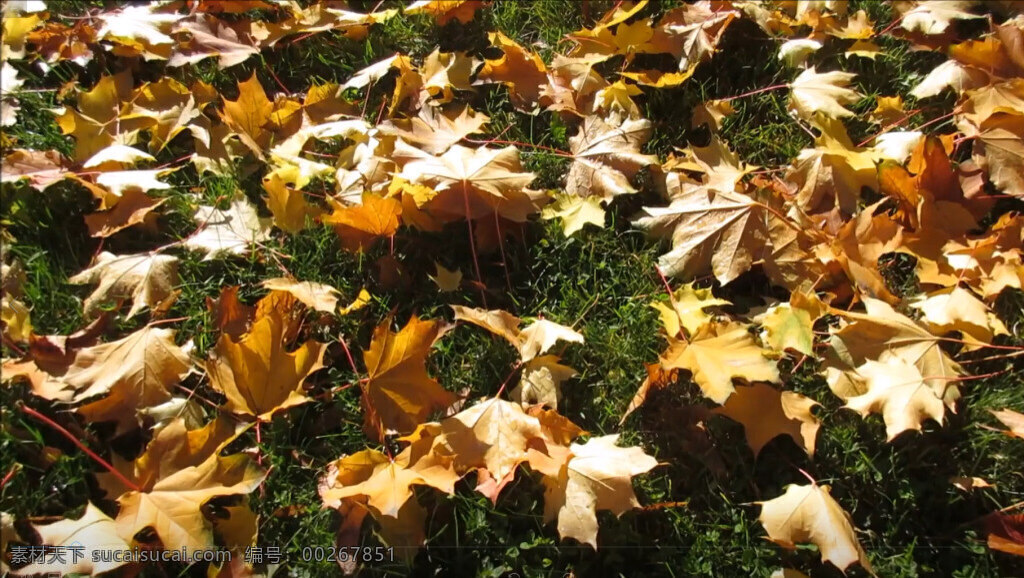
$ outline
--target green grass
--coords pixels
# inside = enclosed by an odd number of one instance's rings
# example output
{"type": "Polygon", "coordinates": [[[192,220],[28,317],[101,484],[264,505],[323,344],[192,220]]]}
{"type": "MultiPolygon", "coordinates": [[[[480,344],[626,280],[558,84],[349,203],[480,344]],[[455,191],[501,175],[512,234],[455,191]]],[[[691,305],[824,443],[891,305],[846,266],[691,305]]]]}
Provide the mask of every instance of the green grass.
{"type": "MultiPolygon", "coordinates": [[[[982,426],[996,424],[986,410],[1024,406],[1024,370],[1010,360],[993,360],[968,366],[973,373],[1008,372],[963,384],[963,399],[948,423],[886,443],[882,420],[845,410],[808,361],[796,371],[783,362],[787,387],[819,400],[823,426],[813,461],[788,439],[776,439],[755,459],[743,440],[742,428],[723,418],[711,418],[707,432],[696,426],[704,401],[688,379],[655,396],[620,427],[619,420],[646,371],[664,347],[652,302],[664,294],[654,266],[662,247],[630,227],[629,220],[642,204],[659,202],[651,186],[644,185],[639,195],[612,203],[606,229],[589,228],[566,240],[555,223],[532,222],[504,250],[480,256],[488,306],[574,325],[587,342],[565,348],[563,360],[581,374],[566,384],[562,412],[594,435],[621,433],[625,443],[640,444],[662,464],[634,484],[641,504],[689,503],[627,512],[620,518],[600,513],[599,551],[558,539],[555,527],[542,521],[544,491],[538,476],[522,468],[493,508],[466,477],[453,497],[425,491],[417,497],[428,510],[427,545],[408,566],[398,562],[367,567],[367,575],[540,576],[766,576],[779,567],[795,567],[813,576],[840,576],[811,546],[787,552],[765,540],[754,502],[779,496],[786,484],[804,482],[800,468],[832,487],[833,496],[849,511],[879,576],[1020,576],[1020,560],[988,550],[976,521],[987,513],[1022,499],[1024,443],[982,426]],[[949,485],[949,476],[980,476],[996,486],[967,494],[949,485]]],[[[476,289],[442,295],[428,280],[435,259],[472,277],[473,266],[464,223],[455,223],[437,234],[401,230],[393,247],[408,283],[381,289],[376,261],[390,252],[383,242],[363,256],[344,252],[328,228],[316,225],[295,236],[279,235],[252,256],[203,262],[198,254],[180,250],[181,295],[166,316],[188,318],[175,325],[179,342],[192,339],[199,357],[214,345],[217,334],[205,306],[226,285],[240,285],[246,303],[260,297],[259,281],[280,273],[268,249],[290,256],[285,265],[300,279],[332,284],[349,300],[365,285],[375,296],[371,305],[344,318],[311,320],[307,335],[329,343],[329,367],[311,378],[314,394],[356,379],[336,339],[351,344],[358,364],[374,326],[392,312],[399,325],[411,316],[452,319],[449,304],[483,305],[476,289]]],[[[136,79],[170,73],[183,81],[202,78],[229,96],[254,70],[267,90],[278,90],[274,75],[294,93],[320,82],[343,82],[352,72],[399,51],[420,59],[436,48],[482,54],[490,30],[500,30],[550,59],[565,34],[584,26],[576,1],[538,0],[530,4],[497,0],[468,24],[437,25],[428,17],[395,17],[358,42],[330,32],[291,43],[223,72],[208,61],[195,68],[167,71],[157,63],[145,66],[136,79]]],[[[301,560],[302,547],[330,546],[341,520],[337,512],[322,509],[316,483],[330,460],[367,448],[356,387],[288,411],[262,431],[264,465],[273,469],[262,490],[249,498],[260,517],[260,544],[282,547],[293,575],[335,576],[335,566],[301,560]]],[[[25,298],[38,334],[69,334],[84,326],[80,302],[92,287],[68,285],[67,278],[86,267],[99,248],[81,221],[94,204],[85,191],[67,182],[42,192],[4,185],[0,200],[9,253],[26,267],[25,298]]],[[[0,387],[0,475],[21,464],[0,495],[0,510],[24,517],[76,515],[90,499],[113,511],[92,480],[97,466],[65,439],[15,410],[20,403],[46,411],[91,447],[131,455],[143,446],[140,436],[110,441],[107,427],[83,427],[71,413],[50,411],[21,385],[0,387]]],[[[706,144],[707,131],[689,128],[693,105],[791,80],[797,74],[774,59],[778,41],[743,19],[733,24],[715,57],[678,89],[644,92],[640,107],[656,128],[646,151],[664,156],[675,147],[706,144]]],[[[786,90],[734,101],[737,113],[726,120],[721,136],[750,164],[782,167],[813,141],[788,115],[786,90]]],[[[430,372],[449,390],[493,396],[516,363],[514,350],[472,326],[460,326],[442,339],[429,359],[430,372]]],[[[181,238],[193,231],[191,190],[208,203],[239,190],[261,204],[260,174],[241,171],[234,177],[200,176],[189,165],[167,178],[173,185],[158,234],[119,233],[101,248],[117,253],[144,251],[181,238]]],[[[872,110],[875,96],[903,94],[940,59],[936,54],[911,52],[902,41],[883,38],[884,54],[875,61],[844,57],[833,42],[814,58],[824,68],[858,72],[856,88],[868,95],[853,108],[860,114],[872,110]]],[[[503,87],[483,87],[462,96],[491,118],[488,133],[505,139],[566,149],[575,129],[552,112],[529,116],[515,111],[503,87]]],[[[52,92],[22,97],[21,122],[4,135],[18,148],[73,150],[46,110],[60,104],[52,92]]],[[[104,55],[82,70],[63,64],[44,77],[28,76],[30,88],[50,87],[75,77],[86,87],[118,63],[104,55]]],[[[564,157],[524,148],[524,164],[538,174],[537,187],[559,188],[569,164],[564,157]]],[[[1016,336],[1003,343],[1022,344],[1024,293],[1007,290],[995,307],[1016,336]]],[[[886,281],[897,295],[910,295],[917,286],[912,265],[897,257],[885,259],[886,281]]],[[[717,292],[735,302],[752,304],[768,282],[754,271],[717,292]]],[[[921,123],[949,111],[953,100],[937,98],[910,122],[921,123]]],[[[856,143],[878,128],[856,118],[845,123],[856,143]]],[[[149,568],[146,575],[200,575],[206,569],[168,565],[163,574],[149,568]]],[[[107,330],[109,340],[143,323],[142,315],[107,330]]],[[[888,7],[859,1],[878,22],[889,22],[888,7]]],[[[214,399],[218,394],[194,375],[184,385],[214,399]]],[[[392,88],[385,80],[371,95],[371,110],[392,88]]],[[[593,1],[594,17],[614,3],[593,1]]],[[[257,444],[251,430],[236,445],[257,444]]],[[[376,2],[353,2],[353,9],[372,9],[376,2]]],[[[379,543],[372,530],[364,533],[366,545],[379,543]]],[[[181,156],[169,149],[160,162],[181,156]]]]}

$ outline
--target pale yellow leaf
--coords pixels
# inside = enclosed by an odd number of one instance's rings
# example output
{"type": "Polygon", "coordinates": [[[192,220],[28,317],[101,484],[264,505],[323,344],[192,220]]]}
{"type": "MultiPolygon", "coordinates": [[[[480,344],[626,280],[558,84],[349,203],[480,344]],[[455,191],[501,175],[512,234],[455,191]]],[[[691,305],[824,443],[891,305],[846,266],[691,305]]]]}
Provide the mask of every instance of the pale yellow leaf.
{"type": "Polygon", "coordinates": [[[770,540],[788,549],[795,549],[797,544],[811,542],[818,547],[823,561],[830,562],[842,571],[855,562],[870,572],[872,567],[856,536],[856,532],[849,514],[830,496],[830,486],[813,484],[802,486],[790,484],[783,495],[771,500],[758,503],[763,507],[759,519],[766,530],[770,540]]]}

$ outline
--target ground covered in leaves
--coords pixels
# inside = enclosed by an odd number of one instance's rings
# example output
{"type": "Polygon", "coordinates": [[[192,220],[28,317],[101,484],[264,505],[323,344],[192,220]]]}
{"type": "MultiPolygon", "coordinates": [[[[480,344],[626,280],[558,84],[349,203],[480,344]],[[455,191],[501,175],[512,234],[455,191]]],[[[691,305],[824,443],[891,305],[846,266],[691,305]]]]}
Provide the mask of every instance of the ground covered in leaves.
{"type": "Polygon", "coordinates": [[[0,569],[19,576],[50,572],[122,575],[504,575],[1011,576],[1024,568],[1024,266],[1024,19],[1019,2],[728,2],[511,0],[390,1],[187,0],[148,4],[23,0],[3,3],[2,101],[3,384],[0,388],[0,569]],[[108,552],[231,552],[231,562],[111,560],[93,553],[108,552]]]}

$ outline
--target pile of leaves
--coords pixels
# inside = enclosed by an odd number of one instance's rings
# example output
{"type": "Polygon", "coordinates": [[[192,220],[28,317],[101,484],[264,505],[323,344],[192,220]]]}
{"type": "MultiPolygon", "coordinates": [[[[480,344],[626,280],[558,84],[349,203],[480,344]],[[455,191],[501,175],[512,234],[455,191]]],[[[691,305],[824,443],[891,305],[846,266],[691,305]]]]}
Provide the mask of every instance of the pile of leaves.
{"type": "MultiPolygon", "coordinates": [[[[631,402],[623,398],[621,426],[653,396],[691,388],[706,400],[681,428],[700,428],[718,414],[740,423],[755,458],[775,437],[788,436],[813,459],[822,421],[821,400],[789,386],[800,369],[821,377],[844,408],[882,422],[889,443],[957,413],[975,361],[1010,360],[1021,354],[1020,329],[994,311],[1024,285],[1024,18],[1017,3],[895,2],[892,22],[880,22],[840,1],[706,1],[671,7],[639,2],[581,3],[580,10],[608,9],[556,47],[525,45],[496,30],[479,49],[389,55],[335,83],[285,84],[259,62],[316,37],[362,41],[394,19],[417,16],[447,27],[470,27],[489,3],[431,0],[361,11],[337,2],[242,0],[156,2],[62,14],[38,0],[4,4],[2,126],[44,114],[65,139],[61,150],[33,150],[5,133],[2,172],[5,193],[44,197],[65,186],[90,195],[91,263],[66,281],[89,287],[80,307],[87,324],[66,335],[37,334],[22,261],[3,254],[3,385],[23,393],[9,412],[22,413],[91,458],[95,489],[82,517],[39,521],[4,514],[3,569],[12,573],[137,571],[137,563],[95,563],[90,552],[105,549],[231,550],[235,561],[209,567],[210,576],[267,573],[275,568],[242,555],[258,544],[263,520],[251,508],[274,469],[264,462],[261,427],[294,418],[297,406],[356,396],[364,439],[328,464],[316,463],[323,506],[340,512],[336,546],[359,546],[369,531],[411,564],[424,544],[434,495],[479,492],[495,506],[516,478],[530,477],[543,492],[543,520],[561,538],[599,549],[599,510],[619,515],[640,507],[632,480],[660,466],[641,446],[586,432],[565,409],[563,388],[580,370],[562,363],[566,350],[585,347],[586,310],[575,319],[520,318],[487,302],[508,302],[480,260],[497,254],[509,285],[511,240],[527,243],[538,220],[557,220],[565,236],[582,236],[621,217],[667,247],[654,270],[668,297],[654,300],[665,344],[631,402]],[[740,21],[776,40],[792,80],[740,94],[705,98],[689,112],[694,139],[687,147],[658,150],[651,141],[658,119],[644,116],[658,92],[687,91],[697,71],[729,58],[718,46],[740,21]],[[731,117],[745,98],[787,90],[790,120],[814,140],[786,165],[762,167],[748,163],[729,145],[731,117]],[[482,329],[511,345],[505,380],[459,387],[432,377],[430,355],[452,337],[482,329]],[[338,254],[377,255],[375,275],[355,291],[296,277],[280,240],[306,237],[331,229],[338,254]],[[832,65],[880,58],[893,42],[938,55],[939,64],[910,88],[911,108],[897,95],[868,98],[853,88],[854,75],[832,65]],[[209,296],[201,336],[194,320],[168,317],[185,287],[178,269],[194,257],[210,262],[263,263],[280,271],[252,287],[225,286],[209,296]],[[509,115],[562,128],[564,147],[505,140],[475,103],[480,92],[506,95],[509,115]],[[367,306],[396,287],[453,296],[448,318],[366,318],[367,306]],[[14,545],[66,546],[84,544],[84,560],[14,564],[14,545]],[[435,257],[429,278],[394,254],[396,235],[430,245],[435,257]],[[523,160],[537,150],[563,163],[552,189],[523,160]],[[176,173],[245,184],[226,191],[178,190],[176,173]],[[753,277],[765,280],[754,306],[733,306],[731,288],[753,277]],[[53,91],[63,107],[37,112],[22,102],[36,90],[53,91]],[[473,271],[446,268],[446,253],[469,250],[473,271]],[[231,86],[209,80],[234,67],[256,67],[231,86]],[[892,260],[902,260],[912,287],[897,288],[892,279],[892,260]],[[929,106],[945,112],[907,128],[929,106]],[[850,134],[852,124],[873,134],[857,144],[850,134]],[[22,88],[28,75],[43,79],[39,89],[22,88]]],[[[806,472],[807,481],[759,502],[764,535],[784,549],[808,543],[839,570],[873,567],[846,506],[806,472]]],[[[1024,519],[1011,508],[996,509],[984,522],[990,549],[1024,555],[1024,519]]],[[[1016,383],[1018,407],[994,412],[1012,436],[1024,437],[1024,386],[1016,383]]],[[[967,491],[990,485],[976,476],[955,481],[967,491]]],[[[3,482],[29,473],[12,461],[3,482]]],[[[647,504],[648,510],[685,509],[684,503],[647,504]]],[[[5,229],[4,248],[21,241],[5,229]]]]}

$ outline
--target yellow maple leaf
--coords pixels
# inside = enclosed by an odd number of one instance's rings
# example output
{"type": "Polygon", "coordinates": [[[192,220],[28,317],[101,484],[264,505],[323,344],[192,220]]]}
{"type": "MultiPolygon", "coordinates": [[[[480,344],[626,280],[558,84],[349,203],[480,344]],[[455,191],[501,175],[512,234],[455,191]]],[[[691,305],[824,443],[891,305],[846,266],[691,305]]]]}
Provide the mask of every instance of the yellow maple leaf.
{"type": "Polygon", "coordinates": [[[662,323],[666,330],[667,335],[671,338],[677,337],[682,329],[686,329],[686,334],[692,336],[704,325],[713,319],[712,315],[704,312],[704,308],[731,305],[729,301],[714,297],[711,288],[694,288],[694,283],[689,283],[676,290],[671,296],[670,306],[658,301],[650,303],[652,307],[659,311],[662,323]]]}
{"type": "Polygon", "coordinates": [[[126,316],[131,317],[146,307],[156,309],[175,297],[174,287],[178,282],[178,257],[158,254],[116,255],[108,252],[101,252],[94,265],[69,278],[70,283],[100,283],[84,303],[85,316],[94,318],[100,311],[101,305],[112,300],[132,298],[132,306],[126,316]]]}
{"type": "Polygon", "coordinates": [[[794,350],[811,357],[815,356],[813,326],[815,321],[827,313],[829,307],[813,293],[794,291],[788,303],[774,305],[764,314],[757,318],[764,329],[761,335],[762,341],[777,351],[794,350]]]}
{"type": "Polygon", "coordinates": [[[557,476],[545,476],[543,480],[545,487],[544,519],[548,521],[556,519],[560,538],[573,538],[596,549],[598,528],[596,510],[609,510],[617,516],[629,510],[640,506],[632,487],[632,477],[646,472],[657,465],[657,461],[638,447],[623,448],[616,445],[619,435],[609,435],[590,439],[586,444],[572,444],[570,457],[561,468],[557,476]]]}
{"type": "Polygon", "coordinates": [[[802,486],[790,483],[782,496],[766,501],[757,503],[763,507],[759,519],[766,530],[770,540],[788,549],[795,549],[798,543],[811,542],[818,546],[823,561],[830,562],[843,571],[853,563],[860,563],[866,570],[871,571],[871,565],[857,538],[850,516],[830,495],[830,486],[814,484],[802,486]]]}
{"type": "Polygon", "coordinates": [[[399,226],[399,218],[402,212],[402,204],[394,198],[381,197],[371,193],[363,193],[362,204],[349,207],[338,207],[331,213],[322,217],[323,222],[332,226],[346,249],[359,252],[365,251],[371,243],[379,238],[393,235],[399,226]]]}
{"type": "Polygon", "coordinates": [[[254,322],[248,334],[237,341],[226,335],[221,336],[206,366],[213,387],[227,397],[226,408],[232,412],[267,421],[278,411],[310,401],[301,386],[308,375],[323,367],[322,361],[326,346],[313,340],[308,341],[293,352],[287,351],[284,336],[286,325],[281,312],[273,312],[254,322]]]}
{"type": "Polygon", "coordinates": [[[448,407],[456,400],[456,396],[442,388],[439,383],[426,373],[426,359],[432,346],[445,333],[446,328],[438,321],[423,321],[414,315],[400,332],[390,331],[390,319],[378,325],[374,332],[369,349],[364,352],[364,361],[368,374],[368,382],[363,386],[364,395],[362,401],[365,412],[364,429],[368,435],[376,438],[389,431],[404,433],[411,432],[433,412],[448,407]]]}
{"type": "Polygon", "coordinates": [[[854,74],[835,71],[818,73],[814,67],[810,67],[799,75],[790,85],[791,91],[790,106],[801,118],[811,121],[816,113],[821,113],[826,116],[836,118],[854,115],[842,105],[853,103],[861,98],[861,94],[847,87],[855,76],[854,74]]]}
{"type": "Polygon", "coordinates": [[[756,343],[743,324],[725,324],[707,325],[689,343],[677,342],[662,355],[661,364],[667,369],[685,369],[692,372],[694,381],[699,385],[704,396],[722,405],[735,391],[732,381],[736,377],[752,382],[757,381],[780,383],[779,373],[775,363],[766,357],[764,351],[756,343]]]}
{"type": "Polygon", "coordinates": [[[845,407],[855,410],[863,416],[873,413],[881,413],[885,422],[888,442],[906,430],[921,430],[923,418],[930,418],[941,424],[944,418],[946,405],[953,409],[952,403],[957,398],[947,391],[947,385],[934,380],[926,380],[918,368],[899,357],[889,355],[882,361],[869,360],[857,368],[857,375],[864,380],[865,393],[847,398],[845,407]]]}
{"type": "Polygon", "coordinates": [[[751,386],[740,386],[722,407],[714,409],[713,412],[726,416],[742,424],[748,444],[756,457],[764,446],[780,435],[788,435],[813,458],[815,449],[817,432],[820,427],[820,420],[813,415],[812,408],[818,404],[812,399],[794,392],[782,391],[765,384],[755,384],[751,386]]]}

